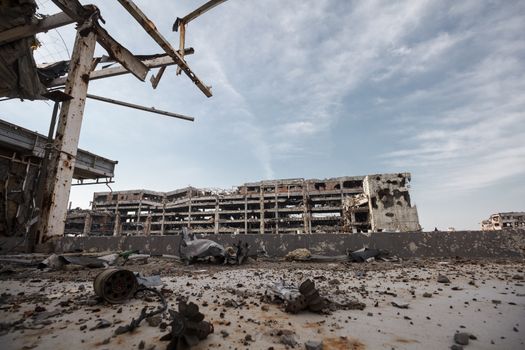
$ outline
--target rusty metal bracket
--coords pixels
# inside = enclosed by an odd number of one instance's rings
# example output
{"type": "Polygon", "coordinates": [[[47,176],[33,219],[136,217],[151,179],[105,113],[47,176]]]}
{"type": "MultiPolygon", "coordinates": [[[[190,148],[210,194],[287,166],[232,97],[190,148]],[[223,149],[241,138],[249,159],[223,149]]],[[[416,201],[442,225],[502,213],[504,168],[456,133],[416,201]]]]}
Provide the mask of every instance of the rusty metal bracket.
{"type": "Polygon", "coordinates": [[[82,6],[78,0],[53,0],[54,3],[66,14],[82,25],[85,21],[92,21],[82,31],[94,30],[96,34],[96,40],[109,54],[112,57],[140,80],[144,81],[147,75],[149,68],[139,59],[135,57],[132,53],[110,36],[106,30],[99,25],[100,14],[98,8],[94,6],[82,6]]]}
{"type": "Polygon", "coordinates": [[[136,5],[132,0],[119,0],[120,3],[159,45],[175,62],[185,73],[199,88],[207,97],[211,97],[212,95],[210,87],[205,85],[193,72],[179,52],[173,48],[171,44],[167,41],[157,29],[154,24],[136,5]]]}

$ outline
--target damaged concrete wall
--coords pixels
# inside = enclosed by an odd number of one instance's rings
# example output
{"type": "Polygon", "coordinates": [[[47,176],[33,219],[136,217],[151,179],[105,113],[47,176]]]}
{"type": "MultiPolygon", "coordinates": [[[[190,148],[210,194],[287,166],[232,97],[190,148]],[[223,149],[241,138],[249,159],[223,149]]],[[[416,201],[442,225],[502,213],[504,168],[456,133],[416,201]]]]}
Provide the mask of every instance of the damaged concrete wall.
{"type": "Polygon", "coordinates": [[[400,173],[398,174],[379,174],[366,176],[363,185],[365,194],[368,195],[371,220],[372,231],[377,232],[385,231],[392,232],[402,232],[417,231],[421,230],[418,218],[417,208],[412,206],[409,193],[410,173],[400,173]]]}
{"type": "MultiPolygon", "coordinates": [[[[334,234],[330,235],[322,234],[298,235],[198,235],[196,236],[213,240],[225,246],[231,246],[241,240],[249,243],[251,252],[266,251],[268,255],[280,257],[297,248],[307,248],[314,254],[333,255],[344,254],[346,250],[356,250],[365,246],[371,248],[386,249],[392,254],[402,258],[421,257],[451,257],[458,256],[470,258],[494,257],[509,258],[525,258],[525,230],[506,230],[494,232],[472,231],[442,232],[374,233],[370,235],[360,234],[334,234]]],[[[138,249],[142,252],[156,255],[165,254],[178,255],[178,249],[181,236],[130,236],[128,237],[65,237],[57,242],[57,251],[70,252],[78,249],[89,252],[127,250],[138,249]]]]}
{"type": "Polygon", "coordinates": [[[26,225],[31,221],[33,207],[33,201],[35,193],[36,181],[39,172],[40,166],[39,160],[32,158],[18,159],[14,157],[4,157],[5,152],[0,147],[0,236],[12,236],[25,234],[26,230],[26,225]]]}

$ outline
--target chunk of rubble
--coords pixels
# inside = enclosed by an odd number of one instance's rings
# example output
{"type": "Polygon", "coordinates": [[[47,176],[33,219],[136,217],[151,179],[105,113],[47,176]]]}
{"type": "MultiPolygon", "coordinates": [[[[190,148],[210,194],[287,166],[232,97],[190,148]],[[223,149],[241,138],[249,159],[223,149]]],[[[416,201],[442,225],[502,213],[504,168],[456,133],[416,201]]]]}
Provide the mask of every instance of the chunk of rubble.
{"type": "Polygon", "coordinates": [[[205,316],[199,310],[198,306],[194,303],[181,300],[178,305],[178,311],[168,310],[172,319],[171,326],[171,331],[160,338],[161,341],[169,341],[167,348],[167,350],[175,350],[188,349],[198,344],[199,341],[205,339],[210,334],[214,332],[213,324],[207,321],[204,321],[205,316]]]}
{"type": "Polygon", "coordinates": [[[271,301],[282,303],[285,312],[292,313],[297,313],[304,310],[308,310],[317,313],[325,313],[342,309],[347,310],[356,309],[363,310],[366,306],[365,304],[353,299],[335,300],[331,300],[321,296],[313,281],[308,278],[298,286],[286,283],[282,281],[268,285],[268,292],[273,299],[271,301]]]}
{"type": "Polygon", "coordinates": [[[437,282],[442,283],[450,283],[450,281],[448,277],[444,275],[440,274],[439,273],[437,280],[437,282]]]}

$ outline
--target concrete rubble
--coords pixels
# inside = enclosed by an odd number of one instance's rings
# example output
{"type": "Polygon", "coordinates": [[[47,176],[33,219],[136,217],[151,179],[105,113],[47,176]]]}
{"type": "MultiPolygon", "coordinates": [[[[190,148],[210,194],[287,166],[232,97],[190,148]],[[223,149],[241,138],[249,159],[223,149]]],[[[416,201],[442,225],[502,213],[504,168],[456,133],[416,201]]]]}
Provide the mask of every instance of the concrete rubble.
{"type": "MultiPolygon", "coordinates": [[[[1,349],[40,348],[100,348],[179,349],[191,347],[197,349],[219,348],[302,349],[417,349],[423,347],[430,349],[456,348],[523,348],[525,341],[522,324],[525,307],[524,265],[522,261],[498,259],[408,259],[395,262],[374,260],[364,264],[343,261],[322,263],[305,261],[285,261],[281,259],[250,259],[242,265],[224,265],[198,262],[189,266],[179,259],[151,256],[146,263],[136,260],[127,260],[125,267],[153,283],[149,287],[139,286],[156,292],[139,293],[119,303],[108,303],[93,291],[93,282],[98,274],[111,272],[116,267],[94,268],[72,264],[62,265],[60,270],[50,269],[40,270],[34,265],[1,261],[0,278],[2,289],[0,304],[2,318],[0,341],[1,349]],[[440,283],[443,276],[449,282],[440,283]]],[[[32,261],[39,260],[33,255],[20,255],[16,259],[32,261]]]]}

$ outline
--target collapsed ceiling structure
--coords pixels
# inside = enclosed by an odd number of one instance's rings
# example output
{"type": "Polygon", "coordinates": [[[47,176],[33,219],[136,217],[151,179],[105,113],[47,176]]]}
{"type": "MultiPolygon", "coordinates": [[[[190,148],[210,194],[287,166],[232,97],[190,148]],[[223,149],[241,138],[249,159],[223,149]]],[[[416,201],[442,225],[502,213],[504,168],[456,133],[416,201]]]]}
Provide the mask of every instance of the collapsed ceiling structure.
{"type": "Polygon", "coordinates": [[[41,243],[51,238],[63,235],[68,202],[78,149],[78,144],[86,98],[92,99],[186,120],[193,121],[192,117],[89,94],[87,90],[90,80],[106,78],[130,73],[143,82],[152,68],[160,68],[158,74],[151,77],[152,87],[156,88],[167,66],[176,65],[178,74],[183,73],[208,97],[212,96],[211,87],[207,85],[194,73],[184,58],[194,53],[194,49],[185,47],[185,27],[187,23],[227,0],[211,0],[174,23],[180,37],[179,49],[175,49],[140,8],[132,0],[118,0],[121,5],[159,46],[162,52],[146,56],[135,55],[111,36],[103,27],[104,20],[98,8],[93,5],[83,5],[77,0],[52,0],[62,12],[48,16],[37,15],[37,4],[35,0],[14,0],[0,3],[0,97],[7,99],[18,98],[22,100],[48,99],[55,102],[50,128],[48,142],[51,146],[46,148],[38,179],[37,192],[32,201],[37,217],[32,225],[29,241],[41,243]],[[39,44],[35,34],[76,22],[76,37],[71,59],[38,66],[32,54],[39,44]],[[97,43],[107,51],[108,56],[94,57],[94,51],[97,43]],[[97,68],[102,63],[110,61],[118,64],[108,67],[97,68]]]}

